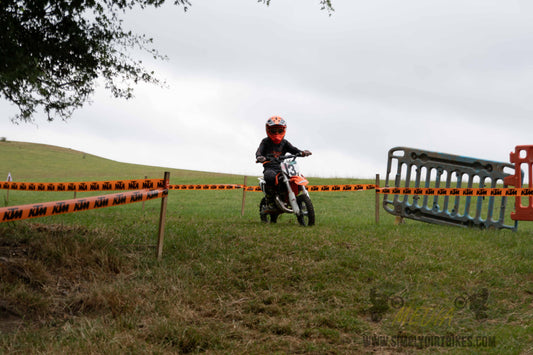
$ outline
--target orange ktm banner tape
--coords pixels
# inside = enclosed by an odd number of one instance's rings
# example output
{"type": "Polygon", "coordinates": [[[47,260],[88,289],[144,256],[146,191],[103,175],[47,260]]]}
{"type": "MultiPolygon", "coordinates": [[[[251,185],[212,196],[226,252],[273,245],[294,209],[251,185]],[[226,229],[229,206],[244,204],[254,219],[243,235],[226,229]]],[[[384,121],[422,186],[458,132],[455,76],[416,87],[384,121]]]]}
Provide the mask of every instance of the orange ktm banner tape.
{"type": "Polygon", "coordinates": [[[243,188],[243,185],[233,184],[189,184],[187,185],[184,184],[180,185],[169,185],[169,189],[172,190],[231,190],[243,188]]]}
{"type": "Polygon", "coordinates": [[[260,187],[261,186],[241,186],[246,190],[244,191],[249,191],[258,192],[262,191],[260,187]]]}
{"type": "Polygon", "coordinates": [[[139,179],[137,180],[127,180],[105,181],[79,182],[48,183],[38,182],[4,182],[0,183],[0,189],[31,191],[106,191],[131,190],[165,188],[163,179],[139,179]]]}
{"type": "Polygon", "coordinates": [[[93,209],[117,206],[132,203],[161,198],[168,194],[168,190],[164,189],[131,191],[106,195],[75,199],[24,205],[0,208],[0,223],[19,220],[63,214],[89,210],[93,209]]]}
{"type": "Polygon", "coordinates": [[[376,193],[387,194],[418,195],[449,196],[465,196],[484,197],[499,196],[503,197],[512,196],[533,196],[533,189],[521,188],[405,188],[377,188],[376,193]]]}
{"type": "Polygon", "coordinates": [[[311,185],[307,187],[308,191],[318,191],[322,192],[333,191],[351,191],[368,190],[372,190],[376,188],[376,185],[370,184],[347,184],[345,185],[311,185]]]}
{"type": "MultiPolygon", "coordinates": [[[[381,188],[371,184],[357,184],[355,185],[311,185],[307,187],[308,191],[313,192],[342,191],[374,190],[378,193],[383,194],[423,195],[444,196],[478,196],[482,197],[487,196],[533,196],[533,189],[519,188],[399,188],[391,187],[381,188]]],[[[242,186],[247,191],[261,191],[260,186],[242,186]]]]}
{"type": "MultiPolygon", "coordinates": [[[[357,191],[366,190],[374,190],[378,193],[383,194],[424,195],[447,196],[533,196],[533,189],[517,188],[410,188],[406,187],[402,188],[388,187],[381,188],[374,184],[346,184],[344,185],[312,185],[306,186],[309,192],[357,191]]],[[[260,192],[261,188],[258,186],[249,186],[233,184],[202,184],[188,185],[170,185],[169,188],[173,190],[225,190],[244,189],[245,191],[260,192]]]]}
{"type": "MultiPolygon", "coordinates": [[[[351,191],[368,190],[372,190],[376,188],[376,185],[370,184],[348,184],[346,185],[311,185],[307,186],[307,190],[311,192],[318,192],[339,191],[351,191]]],[[[261,188],[258,186],[241,186],[247,191],[261,191],[261,188]]]]}
{"type": "MultiPolygon", "coordinates": [[[[169,188],[171,190],[224,190],[245,189],[245,191],[261,191],[261,188],[258,186],[248,186],[236,184],[189,184],[187,185],[184,184],[180,185],[170,185],[169,188]]],[[[307,187],[309,191],[349,191],[366,190],[375,189],[376,185],[370,185],[358,184],[356,185],[313,185],[307,187]]]]}

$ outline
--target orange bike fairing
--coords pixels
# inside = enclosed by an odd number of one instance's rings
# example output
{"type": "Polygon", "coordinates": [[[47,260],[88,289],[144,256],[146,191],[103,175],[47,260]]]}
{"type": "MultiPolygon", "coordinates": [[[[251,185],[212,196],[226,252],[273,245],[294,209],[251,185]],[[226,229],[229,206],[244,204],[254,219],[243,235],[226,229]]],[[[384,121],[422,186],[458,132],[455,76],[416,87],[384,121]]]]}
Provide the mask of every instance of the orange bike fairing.
{"type": "Polygon", "coordinates": [[[290,178],[292,182],[293,182],[298,185],[302,185],[305,186],[309,183],[308,180],[303,177],[304,176],[299,176],[295,175],[290,178]]]}

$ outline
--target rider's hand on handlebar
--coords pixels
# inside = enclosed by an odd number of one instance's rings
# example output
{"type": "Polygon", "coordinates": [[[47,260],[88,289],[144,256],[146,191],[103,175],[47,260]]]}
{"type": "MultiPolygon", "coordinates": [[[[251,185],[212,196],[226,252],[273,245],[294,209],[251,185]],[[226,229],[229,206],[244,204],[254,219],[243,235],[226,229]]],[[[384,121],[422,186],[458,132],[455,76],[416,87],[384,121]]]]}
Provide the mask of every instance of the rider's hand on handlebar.
{"type": "Polygon", "coordinates": [[[257,156],[256,161],[258,163],[262,163],[266,161],[267,159],[263,156],[257,156]]]}
{"type": "Polygon", "coordinates": [[[312,154],[309,150],[305,150],[301,152],[301,156],[304,157],[312,155],[312,154]]]}

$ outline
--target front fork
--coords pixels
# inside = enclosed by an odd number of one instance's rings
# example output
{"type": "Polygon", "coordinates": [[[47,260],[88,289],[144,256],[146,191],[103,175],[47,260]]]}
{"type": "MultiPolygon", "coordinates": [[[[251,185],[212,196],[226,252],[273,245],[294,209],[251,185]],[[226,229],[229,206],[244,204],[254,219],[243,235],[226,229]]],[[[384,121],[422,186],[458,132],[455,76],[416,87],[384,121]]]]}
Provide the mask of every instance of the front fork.
{"type": "Polygon", "coordinates": [[[286,177],[284,178],[287,189],[289,202],[291,206],[294,213],[298,216],[300,215],[300,209],[297,202],[296,197],[296,196],[290,185],[290,179],[286,177]]]}

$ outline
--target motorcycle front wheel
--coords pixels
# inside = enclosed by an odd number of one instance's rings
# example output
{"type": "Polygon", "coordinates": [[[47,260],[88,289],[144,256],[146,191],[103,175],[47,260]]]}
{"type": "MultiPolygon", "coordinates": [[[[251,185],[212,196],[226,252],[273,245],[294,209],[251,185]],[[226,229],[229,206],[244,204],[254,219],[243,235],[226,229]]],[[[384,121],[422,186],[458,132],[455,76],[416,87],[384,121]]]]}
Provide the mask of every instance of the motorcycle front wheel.
{"type": "Polygon", "coordinates": [[[297,217],[299,224],[303,226],[313,226],[315,223],[315,213],[313,205],[309,196],[301,194],[297,196],[297,202],[300,209],[300,213],[297,217]]]}
{"type": "Polygon", "coordinates": [[[267,201],[266,197],[263,197],[260,203],[259,209],[260,211],[260,218],[262,222],[267,223],[276,223],[279,215],[278,213],[272,213],[264,212],[267,208],[267,201]]]}

